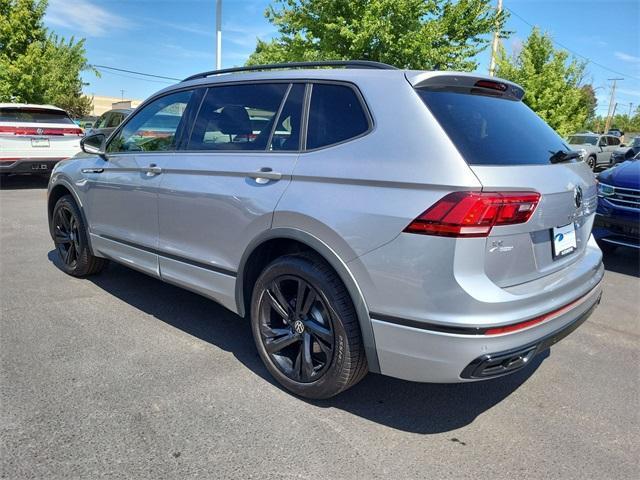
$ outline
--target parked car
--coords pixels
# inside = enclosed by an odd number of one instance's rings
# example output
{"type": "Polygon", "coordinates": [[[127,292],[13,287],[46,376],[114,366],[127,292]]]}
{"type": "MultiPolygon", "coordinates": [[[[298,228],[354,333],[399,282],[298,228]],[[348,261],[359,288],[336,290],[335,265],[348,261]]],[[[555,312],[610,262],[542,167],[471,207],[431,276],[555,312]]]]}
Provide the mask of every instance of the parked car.
{"type": "Polygon", "coordinates": [[[107,138],[133,111],[133,109],[112,109],[102,114],[91,127],[87,129],[87,135],[100,134],[104,134],[107,138]]]}
{"type": "Polygon", "coordinates": [[[622,144],[618,137],[611,135],[585,134],[576,134],[569,137],[567,141],[570,147],[579,152],[582,159],[595,171],[596,168],[604,165],[608,167],[611,165],[611,156],[614,150],[622,144]]]}
{"type": "Polygon", "coordinates": [[[640,151],[640,137],[634,137],[628,145],[623,145],[612,152],[611,160],[611,164],[614,165],[631,159],[637,155],[640,151]]]}
{"type": "Polygon", "coordinates": [[[611,135],[620,138],[624,136],[624,132],[618,129],[614,129],[616,128],[608,130],[607,135],[611,135]]]}
{"type": "Polygon", "coordinates": [[[594,226],[593,233],[603,251],[608,252],[615,250],[619,246],[629,247],[640,250],[640,152],[635,157],[601,173],[598,177],[598,206],[594,226]]]}
{"type": "Polygon", "coordinates": [[[270,373],[289,391],[308,398],[328,398],[350,387],[370,371],[421,382],[465,382],[491,378],[517,371],[584,322],[599,302],[603,275],[602,254],[590,233],[597,202],[595,178],[588,167],[547,124],[522,102],[523,88],[505,80],[465,73],[408,71],[373,62],[308,62],[239,68],[198,74],[161,91],[144,102],[106,141],[104,133],[83,138],[82,146],[88,156],[60,163],[49,182],[48,213],[51,234],[64,271],[78,278],[100,272],[109,259],[209,297],[250,321],[257,350],[270,373]],[[169,114],[181,117],[169,131],[155,132],[155,118],[169,114]]]}
{"type": "Polygon", "coordinates": [[[56,163],[63,159],[71,157],[80,152],[80,139],[83,135],[82,129],[78,127],[65,111],[52,105],[42,105],[11,103],[0,103],[0,174],[19,173],[48,174],[56,163]]]}

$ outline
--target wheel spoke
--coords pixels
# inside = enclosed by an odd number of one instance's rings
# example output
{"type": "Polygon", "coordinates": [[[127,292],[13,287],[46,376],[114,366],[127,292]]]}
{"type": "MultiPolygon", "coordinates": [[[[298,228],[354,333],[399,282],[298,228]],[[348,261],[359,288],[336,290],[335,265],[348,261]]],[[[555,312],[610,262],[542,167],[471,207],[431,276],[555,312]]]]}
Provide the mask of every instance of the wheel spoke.
{"type": "Polygon", "coordinates": [[[305,321],[305,327],[309,332],[313,336],[320,341],[321,344],[323,342],[329,345],[333,345],[333,335],[331,331],[323,326],[322,326],[314,321],[305,321]]]}
{"type": "Polygon", "coordinates": [[[70,238],[69,235],[63,232],[58,228],[54,233],[54,238],[55,242],[65,244],[70,242],[70,238]]]}
{"type": "Polygon", "coordinates": [[[303,345],[301,342],[301,344],[293,365],[292,372],[293,377],[298,380],[302,380],[302,369],[301,371],[302,363],[302,355],[303,345]]]}
{"type": "Polygon", "coordinates": [[[75,245],[71,241],[67,250],[66,255],[65,262],[67,265],[71,265],[75,259],[76,258],[76,254],[75,245]]]}
{"type": "Polygon", "coordinates": [[[274,339],[291,333],[291,330],[288,328],[272,328],[264,324],[261,324],[260,327],[262,335],[267,339],[274,339]]]}
{"type": "Polygon", "coordinates": [[[268,297],[272,307],[280,316],[288,322],[290,321],[290,317],[289,313],[288,304],[285,299],[280,290],[279,286],[274,282],[271,288],[266,291],[268,297]]]}
{"type": "Polygon", "coordinates": [[[295,304],[295,317],[299,319],[303,305],[305,294],[307,287],[306,283],[302,279],[298,279],[297,282],[298,283],[295,304]]]}
{"type": "MultiPolygon", "coordinates": [[[[315,303],[316,299],[316,295],[312,288],[308,288],[309,291],[305,301],[300,310],[300,314],[304,317],[306,317],[309,313],[312,306],[315,303]]],[[[302,303],[302,300],[300,300],[300,303],[302,303]]]]}
{"type": "Polygon", "coordinates": [[[291,332],[286,335],[275,339],[267,340],[265,343],[265,347],[267,351],[271,354],[277,353],[286,347],[290,345],[299,341],[299,337],[291,332]]]}
{"type": "Polygon", "coordinates": [[[311,354],[312,353],[311,348],[311,336],[306,332],[303,337],[302,348],[302,357],[301,378],[304,380],[310,380],[314,372],[313,362],[311,354]]]}

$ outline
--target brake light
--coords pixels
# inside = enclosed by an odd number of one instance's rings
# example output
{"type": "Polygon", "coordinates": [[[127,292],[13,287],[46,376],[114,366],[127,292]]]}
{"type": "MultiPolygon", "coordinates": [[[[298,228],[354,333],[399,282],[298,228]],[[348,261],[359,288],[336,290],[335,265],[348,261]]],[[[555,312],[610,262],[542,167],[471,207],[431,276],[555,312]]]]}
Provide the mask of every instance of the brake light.
{"type": "Polygon", "coordinates": [[[33,127],[0,126],[0,134],[24,135],[39,136],[61,136],[66,135],[83,136],[83,132],[81,128],[55,128],[33,127]]]}
{"type": "Polygon", "coordinates": [[[467,191],[450,193],[438,201],[414,220],[405,228],[404,232],[431,235],[454,237],[483,237],[488,236],[493,226],[518,224],[527,222],[533,213],[540,199],[540,194],[536,192],[471,192],[467,191]]]}
{"type": "Polygon", "coordinates": [[[501,92],[505,92],[508,88],[506,84],[499,82],[488,80],[480,80],[476,82],[474,86],[484,88],[501,91],[501,92]]]}

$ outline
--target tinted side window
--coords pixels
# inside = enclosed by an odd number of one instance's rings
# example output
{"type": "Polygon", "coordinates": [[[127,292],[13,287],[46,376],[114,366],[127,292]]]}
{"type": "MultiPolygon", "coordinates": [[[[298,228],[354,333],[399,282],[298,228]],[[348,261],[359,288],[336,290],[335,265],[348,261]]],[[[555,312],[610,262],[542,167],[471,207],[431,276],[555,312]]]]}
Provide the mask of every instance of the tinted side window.
{"type": "Polygon", "coordinates": [[[302,114],[302,109],[304,98],[305,84],[294,84],[291,89],[286,99],[285,103],[276,123],[271,142],[270,150],[285,151],[294,151],[300,149],[300,137],[302,114]]]}
{"type": "Polygon", "coordinates": [[[275,122],[275,116],[279,109],[289,85],[285,83],[261,84],[250,84],[210,87],[207,92],[199,111],[188,146],[188,150],[266,150],[269,137],[275,122]]]}
{"type": "Polygon", "coordinates": [[[109,144],[107,151],[112,152],[135,151],[168,151],[175,150],[176,137],[182,116],[192,95],[192,91],[182,91],[159,98],[147,105],[133,117],[109,144]]]}
{"type": "Polygon", "coordinates": [[[343,85],[321,84],[313,84],[309,115],[307,139],[307,148],[312,149],[334,144],[357,136],[367,131],[369,127],[367,118],[358,97],[352,88],[343,85]]]}
{"type": "Polygon", "coordinates": [[[106,124],[107,129],[108,128],[112,128],[116,127],[122,122],[123,118],[123,114],[114,111],[106,124]]]}
{"type": "Polygon", "coordinates": [[[620,143],[620,139],[616,137],[612,136],[611,136],[609,137],[608,138],[608,144],[611,146],[618,146],[620,143]]]}
{"type": "Polygon", "coordinates": [[[106,121],[108,117],[108,113],[104,113],[103,115],[99,117],[95,124],[93,128],[97,129],[100,128],[104,128],[106,124],[106,121]]]}

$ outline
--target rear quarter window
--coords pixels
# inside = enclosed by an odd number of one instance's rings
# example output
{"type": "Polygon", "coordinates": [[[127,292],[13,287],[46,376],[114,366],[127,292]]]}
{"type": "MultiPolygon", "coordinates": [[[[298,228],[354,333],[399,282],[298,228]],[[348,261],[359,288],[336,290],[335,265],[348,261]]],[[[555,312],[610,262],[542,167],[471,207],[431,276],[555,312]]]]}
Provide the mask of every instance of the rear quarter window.
{"type": "Polygon", "coordinates": [[[345,85],[325,84],[313,83],[309,113],[307,137],[307,149],[313,149],[327,146],[343,142],[361,135],[369,130],[369,121],[358,96],[352,88],[345,85]]]}
{"type": "Polygon", "coordinates": [[[551,155],[559,150],[568,151],[568,147],[560,136],[528,107],[520,101],[484,95],[436,90],[418,89],[417,92],[468,164],[473,165],[522,165],[549,164],[551,155]]]}

